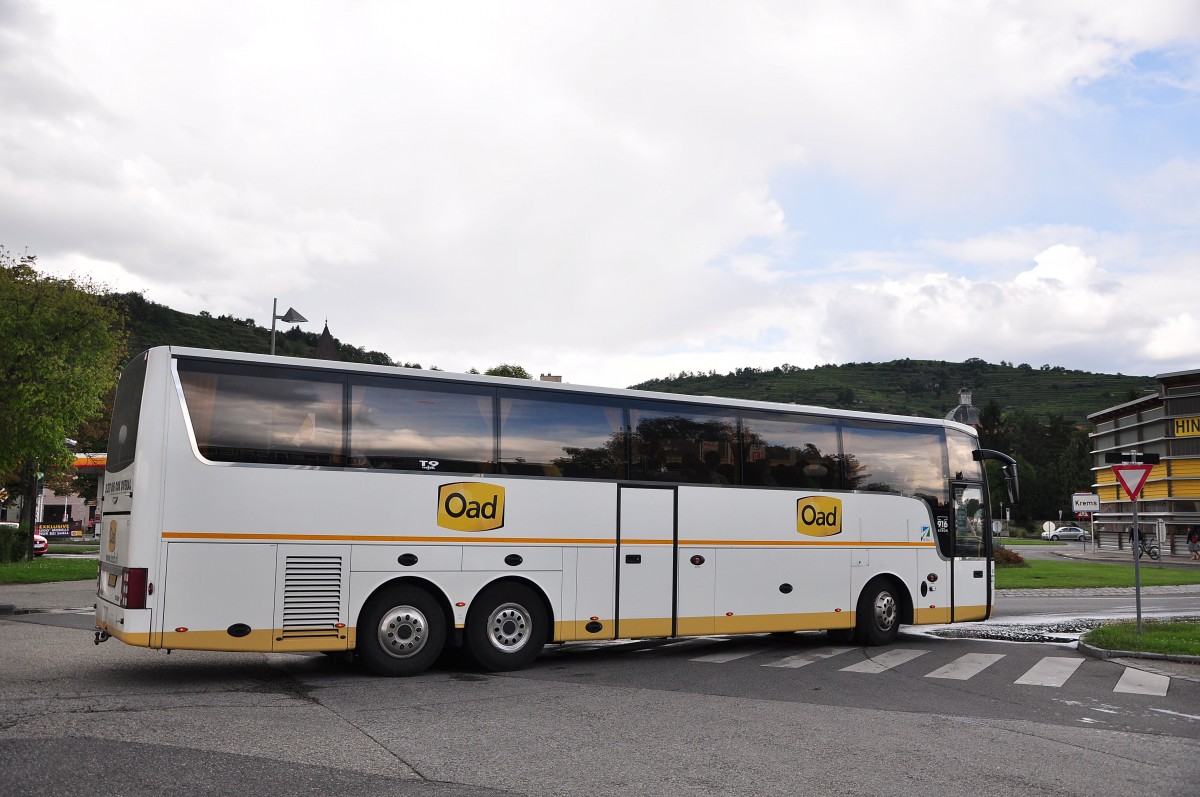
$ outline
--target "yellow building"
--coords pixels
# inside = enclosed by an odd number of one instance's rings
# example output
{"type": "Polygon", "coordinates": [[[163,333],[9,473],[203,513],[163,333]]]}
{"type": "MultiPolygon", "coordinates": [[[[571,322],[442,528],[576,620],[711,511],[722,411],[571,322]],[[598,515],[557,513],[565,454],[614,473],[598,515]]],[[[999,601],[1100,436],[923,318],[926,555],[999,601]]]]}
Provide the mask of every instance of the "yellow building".
{"type": "Polygon", "coordinates": [[[1111,465],[1105,464],[1105,454],[1137,451],[1143,454],[1159,454],[1160,462],[1154,465],[1142,490],[1138,507],[1139,523],[1145,534],[1161,525],[1165,531],[1163,554],[1187,555],[1186,538],[1189,526],[1200,525],[1200,369],[1158,375],[1159,392],[1088,415],[1093,424],[1092,447],[1094,481],[1093,488],[1100,500],[1100,510],[1094,517],[1096,540],[1104,547],[1128,547],[1127,531],[1132,522],[1132,505],[1127,494],[1117,481],[1111,465]]]}

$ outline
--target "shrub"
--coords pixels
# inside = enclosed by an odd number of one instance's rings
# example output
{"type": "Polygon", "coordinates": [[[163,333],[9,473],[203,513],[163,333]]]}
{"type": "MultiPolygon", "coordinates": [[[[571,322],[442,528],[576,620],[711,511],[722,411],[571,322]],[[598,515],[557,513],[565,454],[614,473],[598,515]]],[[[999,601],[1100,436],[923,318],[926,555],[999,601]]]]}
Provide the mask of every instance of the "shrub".
{"type": "Polygon", "coordinates": [[[997,567],[1024,567],[1028,565],[1022,556],[1008,548],[996,548],[994,559],[997,567]]]}

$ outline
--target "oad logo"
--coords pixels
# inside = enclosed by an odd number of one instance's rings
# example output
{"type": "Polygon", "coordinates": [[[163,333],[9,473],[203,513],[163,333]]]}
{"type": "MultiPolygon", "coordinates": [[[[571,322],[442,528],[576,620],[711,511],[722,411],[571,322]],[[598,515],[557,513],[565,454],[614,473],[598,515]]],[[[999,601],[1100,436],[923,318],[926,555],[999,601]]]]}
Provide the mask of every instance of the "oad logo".
{"type": "Polygon", "coordinates": [[[826,497],[810,497],[797,500],[797,532],[810,536],[832,536],[842,532],[842,499],[826,497]]]}
{"type": "Polygon", "coordinates": [[[504,524],[504,488],[486,483],[461,482],[440,485],[437,525],[449,529],[468,532],[480,532],[501,528],[504,524]]]}

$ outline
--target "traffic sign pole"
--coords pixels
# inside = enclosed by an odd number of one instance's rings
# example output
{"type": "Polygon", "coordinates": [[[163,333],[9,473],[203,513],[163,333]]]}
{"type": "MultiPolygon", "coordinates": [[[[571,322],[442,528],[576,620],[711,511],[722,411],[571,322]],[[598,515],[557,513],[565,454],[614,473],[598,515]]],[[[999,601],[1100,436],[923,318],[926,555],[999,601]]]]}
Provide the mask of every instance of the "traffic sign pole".
{"type": "Polygon", "coordinates": [[[1138,501],[1140,493],[1155,463],[1160,459],[1156,454],[1143,455],[1137,452],[1131,452],[1125,455],[1106,455],[1106,462],[1127,462],[1131,464],[1113,464],[1112,469],[1118,481],[1129,495],[1132,504],[1131,551],[1133,556],[1135,583],[1135,597],[1137,620],[1137,634],[1142,634],[1142,620],[1140,586],[1140,554],[1141,536],[1138,518],[1138,501]]]}
{"type": "Polygon", "coordinates": [[[1131,538],[1137,541],[1131,544],[1133,556],[1135,588],[1136,620],[1137,633],[1140,637],[1142,630],[1142,618],[1140,584],[1140,553],[1141,537],[1138,516],[1138,501],[1135,495],[1131,495],[1132,507],[1132,525],[1131,538]]]}

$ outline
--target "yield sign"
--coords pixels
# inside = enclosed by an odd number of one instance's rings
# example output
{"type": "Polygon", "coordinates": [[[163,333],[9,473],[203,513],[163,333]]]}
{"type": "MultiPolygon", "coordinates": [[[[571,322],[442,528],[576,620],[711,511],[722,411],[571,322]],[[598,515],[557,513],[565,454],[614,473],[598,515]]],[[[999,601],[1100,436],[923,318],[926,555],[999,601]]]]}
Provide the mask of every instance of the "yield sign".
{"type": "Polygon", "coordinates": [[[1121,464],[1111,466],[1117,479],[1129,495],[1131,500],[1136,501],[1153,467],[1151,464],[1121,464]]]}

